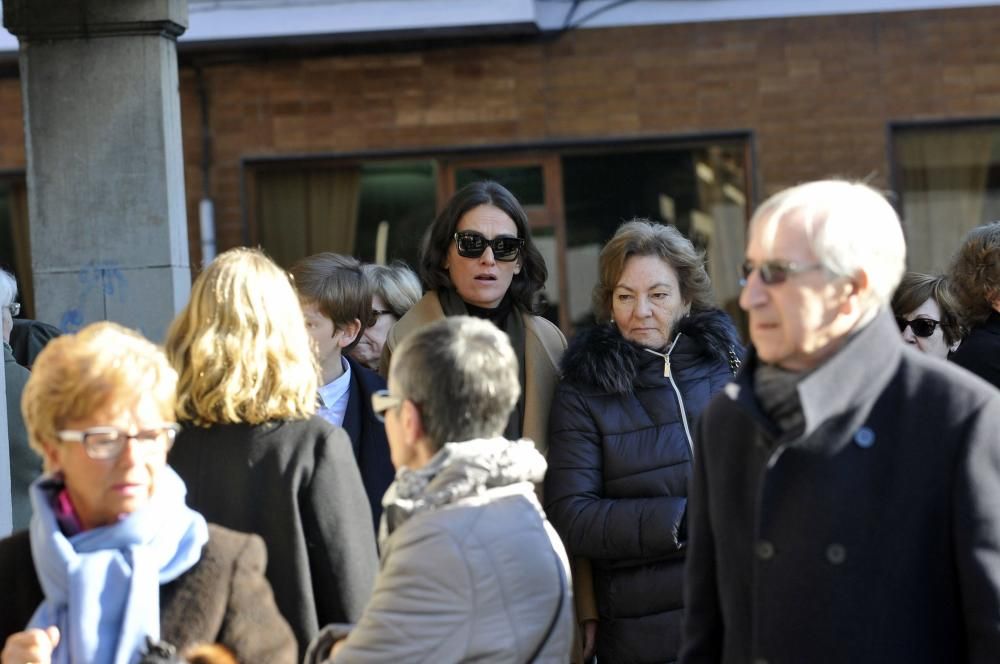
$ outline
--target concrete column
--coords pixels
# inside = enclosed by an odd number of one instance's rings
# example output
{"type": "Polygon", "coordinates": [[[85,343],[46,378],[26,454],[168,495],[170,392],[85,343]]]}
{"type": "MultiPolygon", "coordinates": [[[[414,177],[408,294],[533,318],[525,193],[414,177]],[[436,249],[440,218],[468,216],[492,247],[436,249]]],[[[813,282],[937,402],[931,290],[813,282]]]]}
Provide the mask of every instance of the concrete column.
{"type": "Polygon", "coordinates": [[[18,38],[26,143],[31,252],[37,317],[71,332],[91,322],[107,318],[137,329],[154,341],[161,341],[172,317],[187,301],[190,287],[176,43],[187,24],[187,0],[3,0],[4,26],[18,38]]]}

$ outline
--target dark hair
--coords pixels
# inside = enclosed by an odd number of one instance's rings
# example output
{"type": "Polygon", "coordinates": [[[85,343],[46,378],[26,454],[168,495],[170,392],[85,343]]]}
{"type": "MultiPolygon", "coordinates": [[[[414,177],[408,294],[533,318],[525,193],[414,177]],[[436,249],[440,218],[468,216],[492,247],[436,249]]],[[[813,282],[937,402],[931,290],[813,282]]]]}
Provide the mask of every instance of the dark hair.
{"type": "Polygon", "coordinates": [[[993,311],[992,303],[1000,294],[1000,221],[973,228],[967,235],[951,264],[948,276],[950,287],[958,302],[958,316],[964,326],[971,328],[985,321],[993,311]]]}
{"type": "Polygon", "coordinates": [[[330,252],[324,252],[301,259],[290,270],[299,297],[304,301],[315,304],[321,313],[332,321],[335,330],[357,319],[362,324],[358,333],[349,346],[343,349],[345,353],[357,344],[372,321],[372,289],[359,261],[352,257],[330,252]]]}
{"type": "Polygon", "coordinates": [[[503,211],[514,223],[517,229],[517,236],[526,240],[518,258],[521,264],[521,271],[514,276],[508,291],[514,304],[527,311],[534,311],[537,305],[536,296],[544,287],[548,274],[543,258],[533,243],[526,213],[513,194],[501,185],[492,181],[480,181],[469,184],[455,193],[424,234],[419,259],[419,274],[427,290],[454,289],[448,274],[443,266],[459,222],[467,212],[482,205],[491,205],[503,211]]]}
{"type": "Polygon", "coordinates": [[[652,222],[646,219],[635,219],[621,225],[602,250],[599,257],[599,281],[593,291],[593,308],[598,320],[605,320],[611,317],[611,296],[629,258],[633,256],[654,256],[659,258],[676,272],[683,301],[690,303],[692,311],[705,311],[716,307],[710,279],[705,268],[704,255],[674,227],[652,222]]]}
{"type": "Polygon", "coordinates": [[[962,338],[963,332],[957,316],[957,303],[944,276],[937,276],[914,272],[906,272],[891,299],[892,312],[897,316],[904,316],[914,311],[929,299],[934,299],[940,310],[940,322],[946,344],[950,346],[962,338]]]}

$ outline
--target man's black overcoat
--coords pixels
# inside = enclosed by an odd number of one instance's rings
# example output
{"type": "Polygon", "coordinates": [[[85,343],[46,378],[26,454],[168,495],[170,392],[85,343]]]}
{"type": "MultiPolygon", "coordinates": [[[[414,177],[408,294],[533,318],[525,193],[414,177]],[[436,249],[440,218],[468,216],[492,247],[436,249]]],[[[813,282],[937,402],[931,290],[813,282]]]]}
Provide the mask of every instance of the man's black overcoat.
{"type": "Polygon", "coordinates": [[[946,362],[904,348],[892,319],[883,313],[798,386],[806,424],[804,435],[782,440],[757,405],[751,383],[757,357],[752,353],[741,374],[711,402],[699,421],[689,505],[690,546],[687,559],[686,616],[683,662],[852,664],[994,662],[1000,658],[1000,395],[990,385],[946,362]]]}

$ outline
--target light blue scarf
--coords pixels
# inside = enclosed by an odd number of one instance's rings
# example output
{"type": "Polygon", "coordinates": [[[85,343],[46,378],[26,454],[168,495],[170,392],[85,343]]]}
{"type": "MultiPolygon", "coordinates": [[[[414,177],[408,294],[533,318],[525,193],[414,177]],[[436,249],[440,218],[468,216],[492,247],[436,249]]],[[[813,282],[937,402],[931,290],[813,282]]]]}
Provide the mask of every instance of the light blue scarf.
{"type": "Polygon", "coordinates": [[[52,505],[55,495],[64,487],[60,478],[41,476],[30,487],[33,515],[30,525],[30,540],[34,563],[45,598],[32,617],[27,628],[59,627],[61,637],[52,659],[53,664],[113,663],[135,664],[147,637],[160,638],[159,586],[175,579],[197,562],[208,539],[207,525],[203,517],[185,505],[186,486],[173,470],[166,465],[158,475],[155,493],[147,505],[114,524],[85,531],[67,538],[60,530],[52,505]]]}

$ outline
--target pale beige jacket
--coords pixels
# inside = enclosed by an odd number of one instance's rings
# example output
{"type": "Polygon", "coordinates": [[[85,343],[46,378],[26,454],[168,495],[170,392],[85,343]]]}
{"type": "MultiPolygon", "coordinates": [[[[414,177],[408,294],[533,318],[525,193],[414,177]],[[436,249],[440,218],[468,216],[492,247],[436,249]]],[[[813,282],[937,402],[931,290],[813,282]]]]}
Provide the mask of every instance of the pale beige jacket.
{"type": "MultiPolygon", "coordinates": [[[[566,345],[566,340],[559,328],[545,318],[523,313],[525,332],[525,373],[524,400],[525,407],[522,436],[532,440],[543,455],[547,452],[548,417],[558,377],[558,365],[566,345]]],[[[403,339],[415,330],[445,317],[436,292],[428,292],[392,327],[387,337],[380,362],[380,373],[387,378],[393,350],[403,339]]]]}

